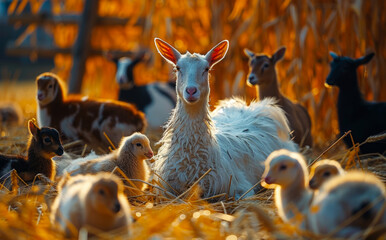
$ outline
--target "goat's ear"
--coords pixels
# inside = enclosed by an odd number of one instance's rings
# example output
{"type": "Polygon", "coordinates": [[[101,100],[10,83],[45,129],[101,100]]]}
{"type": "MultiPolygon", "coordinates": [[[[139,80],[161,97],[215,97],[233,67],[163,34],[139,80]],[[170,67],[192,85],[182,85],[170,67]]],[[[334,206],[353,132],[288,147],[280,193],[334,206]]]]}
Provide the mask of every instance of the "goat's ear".
{"type": "Polygon", "coordinates": [[[339,58],[339,57],[335,52],[331,51],[329,53],[332,58],[335,59],[339,58]]]}
{"type": "Polygon", "coordinates": [[[248,58],[253,58],[255,56],[254,52],[253,52],[250,50],[246,48],[244,48],[244,52],[246,56],[250,57],[248,58]]]}
{"type": "Polygon", "coordinates": [[[155,38],[154,40],[157,50],[163,58],[174,65],[176,65],[177,61],[180,59],[181,55],[176,49],[166,42],[158,38],[155,38]]]}
{"type": "Polygon", "coordinates": [[[374,53],[370,53],[365,56],[359,58],[355,60],[355,62],[357,65],[357,66],[361,65],[366,64],[373,58],[375,54],[374,53]]]}
{"type": "Polygon", "coordinates": [[[211,67],[222,60],[225,56],[228,50],[229,46],[229,41],[227,40],[223,40],[209,51],[205,56],[206,59],[209,63],[209,67],[211,67]]]}
{"type": "Polygon", "coordinates": [[[29,120],[28,123],[28,127],[29,131],[33,136],[36,140],[37,136],[39,129],[32,120],[29,120]]]}
{"type": "Polygon", "coordinates": [[[286,51],[286,47],[282,47],[276,51],[272,56],[273,63],[275,63],[282,59],[284,56],[286,51]]]}

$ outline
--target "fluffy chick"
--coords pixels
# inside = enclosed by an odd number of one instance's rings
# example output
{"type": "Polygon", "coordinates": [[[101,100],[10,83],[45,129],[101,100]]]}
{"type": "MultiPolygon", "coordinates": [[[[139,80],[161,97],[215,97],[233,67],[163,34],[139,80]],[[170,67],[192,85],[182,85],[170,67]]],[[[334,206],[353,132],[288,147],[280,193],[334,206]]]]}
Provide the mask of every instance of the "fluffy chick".
{"type": "MultiPolygon", "coordinates": [[[[78,174],[82,174],[104,172],[112,172],[117,167],[130,179],[138,179],[146,181],[148,178],[149,172],[147,164],[144,160],[153,157],[153,152],[150,146],[150,140],[143,134],[139,133],[135,133],[127,137],[122,138],[121,142],[118,149],[107,155],[105,155],[95,159],[89,160],[80,159],[72,163],[64,170],[73,176],[78,174]]],[[[135,181],[134,183],[138,189],[143,189],[144,183],[135,181]]]]}
{"type": "Polygon", "coordinates": [[[64,178],[59,185],[59,193],[52,206],[51,213],[51,218],[52,222],[58,224],[67,237],[71,237],[77,236],[80,229],[85,228],[92,235],[108,231],[117,230],[121,230],[123,234],[128,235],[131,224],[130,208],[127,199],[123,193],[123,185],[119,178],[113,175],[106,173],[100,173],[96,175],[81,175],[74,177],[64,178]]]}
{"type": "Polygon", "coordinates": [[[341,175],[345,173],[344,169],[341,167],[340,163],[334,160],[330,160],[327,159],[319,161],[312,165],[309,178],[310,178],[309,184],[310,188],[315,189],[319,189],[319,188],[324,182],[332,177],[337,175],[341,175]]]}
{"type": "Polygon", "coordinates": [[[262,176],[262,186],[266,188],[275,188],[275,204],[278,210],[279,215],[286,223],[298,213],[302,213],[303,214],[307,212],[311,203],[313,197],[313,193],[308,186],[308,172],[306,163],[303,156],[301,154],[283,149],[272,152],[265,161],[265,170],[262,176]]]}

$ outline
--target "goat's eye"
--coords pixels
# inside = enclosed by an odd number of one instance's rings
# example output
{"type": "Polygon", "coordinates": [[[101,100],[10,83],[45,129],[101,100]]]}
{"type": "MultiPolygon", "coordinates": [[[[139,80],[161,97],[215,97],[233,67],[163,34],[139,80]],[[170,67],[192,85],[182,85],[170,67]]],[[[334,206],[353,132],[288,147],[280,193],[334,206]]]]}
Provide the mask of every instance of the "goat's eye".
{"type": "Polygon", "coordinates": [[[140,143],[136,143],[137,148],[138,147],[141,147],[143,145],[140,143]]]}
{"type": "Polygon", "coordinates": [[[105,195],[105,191],[102,189],[100,189],[99,192],[100,195],[103,196],[105,195]]]}
{"type": "Polygon", "coordinates": [[[175,69],[176,71],[180,71],[180,67],[176,65],[175,69]]]}
{"type": "Polygon", "coordinates": [[[280,171],[286,170],[287,168],[287,166],[285,165],[280,165],[279,170],[280,171]]]}
{"type": "Polygon", "coordinates": [[[46,137],[42,140],[46,143],[51,143],[51,139],[48,137],[46,137]]]}
{"type": "Polygon", "coordinates": [[[205,72],[208,72],[210,70],[209,67],[206,67],[205,70],[205,72]]]}
{"type": "Polygon", "coordinates": [[[264,63],[263,68],[268,68],[269,66],[269,64],[268,63],[264,63]]]}
{"type": "Polygon", "coordinates": [[[331,174],[331,173],[327,171],[328,172],[324,172],[323,176],[325,177],[329,177],[331,174]]]}
{"type": "Polygon", "coordinates": [[[54,86],[51,84],[47,87],[50,89],[54,86]]]}

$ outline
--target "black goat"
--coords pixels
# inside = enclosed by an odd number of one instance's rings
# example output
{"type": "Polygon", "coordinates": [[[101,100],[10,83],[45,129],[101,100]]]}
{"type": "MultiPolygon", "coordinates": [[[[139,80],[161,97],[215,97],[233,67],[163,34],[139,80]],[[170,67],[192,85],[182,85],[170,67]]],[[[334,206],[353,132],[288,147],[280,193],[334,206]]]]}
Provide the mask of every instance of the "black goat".
{"type": "MultiPolygon", "coordinates": [[[[326,80],[326,84],[336,86],[340,89],[339,93],[337,106],[338,110],[338,117],[340,132],[341,136],[350,129],[355,143],[362,143],[370,136],[380,134],[386,132],[386,102],[369,102],[363,99],[358,83],[356,70],[358,66],[368,63],[374,55],[374,53],[355,59],[343,56],[339,57],[336,53],[330,52],[330,54],[333,58],[331,65],[331,70],[326,80]]],[[[376,142],[366,143],[360,146],[360,153],[379,153],[383,154],[386,150],[386,140],[381,140],[376,142]]],[[[344,140],[345,144],[349,147],[353,145],[350,137],[346,137],[344,140]]]]}

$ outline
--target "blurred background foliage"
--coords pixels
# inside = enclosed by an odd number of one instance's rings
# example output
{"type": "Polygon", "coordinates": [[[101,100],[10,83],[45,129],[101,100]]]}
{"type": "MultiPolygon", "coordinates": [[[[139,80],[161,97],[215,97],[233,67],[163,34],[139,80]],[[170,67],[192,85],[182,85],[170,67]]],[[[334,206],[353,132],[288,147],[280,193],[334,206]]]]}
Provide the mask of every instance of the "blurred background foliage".
{"type": "MultiPolygon", "coordinates": [[[[153,41],[154,37],[162,38],[174,46],[181,52],[196,52],[204,54],[222,39],[230,39],[230,49],[225,59],[213,69],[211,80],[211,106],[215,105],[217,100],[237,94],[249,101],[257,97],[256,89],[246,85],[248,69],[248,59],[243,52],[244,47],[254,51],[272,54],[281,46],[286,46],[287,50],[283,60],[277,64],[278,76],[282,92],[291,99],[299,102],[307,107],[312,119],[314,142],[319,145],[323,145],[334,140],[338,132],[337,114],[335,106],[338,90],[325,88],[324,83],[329,71],[330,51],[356,58],[370,52],[375,52],[375,58],[365,67],[360,67],[358,72],[360,87],[367,100],[386,101],[385,63],[386,47],[385,35],[386,29],[386,13],[384,0],[253,0],[207,0],[154,0],[100,0],[99,16],[127,17],[131,20],[124,26],[110,27],[95,27],[92,31],[92,47],[108,51],[109,49],[134,50],[148,48],[153,55],[150,61],[137,67],[135,73],[137,84],[144,84],[156,81],[167,81],[172,77],[171,68],[156,52],[153,41]]],[[[83,84],[82,94],[106,98],[116,98],[118,89],[115,79],[116,66],[104,57],[88,57],[83,84]]],[[[52,34],[56,45],[60,47],[69,47],[74,44],[77,34],[77,25],[58,25],[46,26],[46,30],[52,34]]],[[[55,15],[82,13],[83,1],[75,0],[52,0],[52,11],[55,15]]],[[[54,57],[55,67],[54,71],[66,80],[69,78],[72,61],[71,56],[58,54],[54,57]]],[[[29,3],[32,12],[38,12],[43,0],[16,0],[9,6],[8,14],[21,13],[29,3]]],[[[34,34],[36,26],[31,24],[19,38],[19,42],[28,35],[34,34]]]]}

